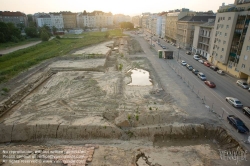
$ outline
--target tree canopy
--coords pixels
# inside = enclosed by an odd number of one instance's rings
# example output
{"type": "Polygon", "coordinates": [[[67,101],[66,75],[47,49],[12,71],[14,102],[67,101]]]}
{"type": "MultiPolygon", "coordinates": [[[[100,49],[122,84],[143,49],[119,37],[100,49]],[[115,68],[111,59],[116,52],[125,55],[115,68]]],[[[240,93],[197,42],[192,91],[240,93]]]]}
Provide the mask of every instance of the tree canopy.
{"type": "Polygon", "coordinates": [[[0,22],[0,43],[9,42],[9,41],[16,42],[17,42],[22,39],[21,32],[19,28],[15,27],[16,26],[12,23],[10,23],[0,22]]]}
{"type": "Polygon", "coordinates": [[[120,25],[121,28],[126,29],[133,29],[134,28],[134,24],[130,22],[121,22],[120,25]]]}

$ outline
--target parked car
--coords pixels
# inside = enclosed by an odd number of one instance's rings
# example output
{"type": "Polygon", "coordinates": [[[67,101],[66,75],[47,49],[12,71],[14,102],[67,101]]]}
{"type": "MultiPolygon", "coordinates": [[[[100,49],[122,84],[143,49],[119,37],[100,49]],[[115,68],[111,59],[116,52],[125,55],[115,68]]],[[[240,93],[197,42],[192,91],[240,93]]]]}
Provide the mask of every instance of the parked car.
{"type": "Polygon", "coordinates": [[[210,67],[212,65],[207,61],[205,61],[204,64],[205,66],[210,67]]]}
{"type": "Polygon", "coordinates": [[[189,51],[186,52],[187,55],[191,55],[191,52],[189,51]]]}
{"type": "Polygon", "coordinates": [[[215,88],[216,86],[214,82],[208,81],[204,81],[205,84],[211,88],[215,88]]]}
{"type": "Polygon", "coordinates": [[[233,106],[237,108],[239,108],[243,107],[242,103],[236,98],[230,97],[226,97],[226,101],[233,106]]]}
{"type": "Polygon", "coordinates": [[[162,46],[163,49],[166,49],[166,46],[162,46]]]}
{"type": "Polygon", "coordinates": [[[237,129],[237,132],[242,133],[248,133],[249,131],[249,130],[245,125],[242,120],[234,115],[229,115],[227,118],[229,125],[230,123],[233,127],[237,129]]]}
{"type": "Polygon", "coordinates": [[[250,117],[250,106],[246,107],[242,107],[244,108],[242,109],[244,114],[249,117],[250,117]]]}
{"type": "Polygon", "coordinates": [[[204,60],[200,59],[200,60],[197,61],[201,63],[203,64],[204,62],[204,60]]]}
{"type": "Polygon", "coordinates": [[[210,66],[211,69],[215,71],[217,71],[219,68],[215,66],[211,65],[213,66],[210,66]]]}
{"type": "Polygon", "coordinates": [[[193,73],[196,75],[200,72],[196,69],[193,69],[192,72],[193,73]]]}
{"type": "Polygon", "coordinates": [[[184,66],[186,66],[187,63],[183,60],[182,59],[181,64],[184,66]]]}
{"type": "Polygon", "coordinates": [[[186,67],[191,71],[193,70],[193,67],[191,65],[187,64],[186,63],[186,67]]]}
{"type": "Polygon", "coordinates": [[[225,75],[225,72],[222,70],[217,70],[217,73],[221,75],[225,75]]]}
{"type": "Polygon", "coordinates": [[[198,78],[199,78],[203,81],[206,81],[206,76],[201,72],[200,72],[197,74],[198,78]]]}
{"type": "Polygon", "coordinates": [[[194,55],[193,58],[194,59],[198,61],[199,59],[200,61],[199,55],[194,55]]]}
{"type": "Polygon", "coordinates": [[[177,49],[180,49],[180,46],[177,46],[177,49]]]}
{"type": "Polygon", "coordinates": [[[249,86],[246,82],[241,80],[238,80],[236,81],[237,85],[238,85],[245,89],[248,89],[249,87],[249,86]]]}

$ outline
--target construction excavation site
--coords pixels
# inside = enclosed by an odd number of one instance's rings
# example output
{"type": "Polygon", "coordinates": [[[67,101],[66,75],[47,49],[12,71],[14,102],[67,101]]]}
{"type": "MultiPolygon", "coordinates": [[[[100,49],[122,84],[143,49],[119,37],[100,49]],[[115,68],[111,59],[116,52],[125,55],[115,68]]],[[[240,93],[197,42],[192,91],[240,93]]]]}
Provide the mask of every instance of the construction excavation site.
{"type": "Polygon", "coordinates": [[[220,122],[209,123],[205,120],[198,123],[192,120],[196,116],[189,114],[182,108],[175,103],[175,97],[169,92],[161,87],[160,78],[137,41],[131,37],[126,36],[114,38],[110,41],[71,51],[68,55],[50,59],[20,74],[4,85],[8,85],[11,90],[9,95],[0,95],[0,165],[6,166],[11,165],[70,165],[110,166],[213,166],[248,165],[249,156],[242,145],[230,135],[220,122]],[[235,151],[237,158],[232,158],[235,151]]]}

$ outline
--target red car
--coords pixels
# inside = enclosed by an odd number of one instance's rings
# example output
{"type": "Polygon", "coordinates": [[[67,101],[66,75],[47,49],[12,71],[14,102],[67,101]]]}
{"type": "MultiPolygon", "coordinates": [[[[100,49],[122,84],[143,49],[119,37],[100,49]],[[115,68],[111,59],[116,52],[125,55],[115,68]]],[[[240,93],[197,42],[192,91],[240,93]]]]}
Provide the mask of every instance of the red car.
{"type": "Polygon", "coordinates": [[[204,61],[204,65],[208,67],[212,66],[211,65],[207,60],[205,63],[204,61]]]}
{"type": "Polygon", "coordinates": [[[211,88],[215,88],[216,86],[214,82],[208,81],[204,81],[205,84],[211,88]]]}

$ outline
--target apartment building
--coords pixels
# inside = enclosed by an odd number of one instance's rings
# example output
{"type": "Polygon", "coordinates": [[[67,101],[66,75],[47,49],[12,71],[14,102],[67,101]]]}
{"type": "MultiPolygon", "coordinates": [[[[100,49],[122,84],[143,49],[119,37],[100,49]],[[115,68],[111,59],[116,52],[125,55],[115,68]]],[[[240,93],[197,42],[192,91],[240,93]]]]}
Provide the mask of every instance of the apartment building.
{"type": "Polygon", "coordinates": [[[57,28],[57,30],[62,31],[64,28],[63,16],[62,13],[48,13],[50,14],[52,27],[53,27],[53,26],[57,28]]]}
{"type": "Polygon", "coordinates": [[[90,13],[86,12],[87,11],[84,11],[81,16],[81,18],[83,21],[83,25],[84,27],[95,28],[103,28],[112,27],[113,25],[113,16],[111,12],[107,13],[100,11],[94,11],[90,13]]]}
{"type": "Polygon", "coordinates": [[[122,14],[117,14],[113,16],[114,18],[114,23],[115,25],[119,25],[119,23],[124,22],[131,22],[132,20],[130,16],[122,14]]]}
{"type": "Polygon", "coordinates": [[[176,41],[176,43],[182,48],[186,49],[191,50],[192,48],[194,37],[195,26],[206,23],[210,19],[215,19],[215,15],[207,15],[209,16],[202,15],[200,16],[197,15],[193,16],[186,16],[182,18],[177,21],[176,41]]]}
{"type": "Polygon", "coordinates": [[[249,12],[250,5],[249,1],[236,0],[233,7],[221,10],[219,9],[216,17],[214,29],[214,34],[212,39],[213,43],[209,53],[212,53],[211,62],[213,63],[230,74],[235,76],[239,78],[246,79],[249,84],[250,82],[250,29],[249,25],[250,19],[250,10],[249,12]]]}
{"type": "Polygon", "coordinates": [[[47,14],[48,15],[42,15],[37,18],[37,26],[40,27],[47,26],[51,29],[52,29],[52,25],[51,16],[47,14]]]}
{"type": "Polygon", "coordinates": [[[132,22],[134,25],[134,27],[142,27],[142,17],[140,16],[136,16],[132,17],[132,22]]]}
{"type": "Polygon", "coordinates": [[[165,37],[166,26],[166,22],[167,12],[164,12],[162,15],[161,29],[161,38],[164,39],[165,37]]]}
{"type": "Polygon", "coordinates": [[[67,29],[72,29],[77,28],[77,18],[76,20],[77,13],[73,13],[69,11],[61,11],[60,13],[62,14],[63,18],[64,28],[67,29]]]}
{"type": "Polygon", "coordinates": [[[166,38],[172,42],[176,43],[177,39],[177,22],[182,18],[188,15],[188,14],[192,14],[195,12],[189,12],[189,9],[181,9],[183,10],[179,10],[171,11],[167,14],[165,26],[165,34],[166,38]]]}
{"type": "Polygon", "coordinates": [[[212,38],[214,31],[214,29],[215,19],[209,19],[208,22],[197,26],[195,26],[194,35],[193,43],[192,47],[192,51],[194,54],[198,54],[209,60],[210,58],[210,47],[212,44],[211,36],[212,38]]]}
{"type": "Polygon", "coordinates": [[[2,22],[9,23],[9,22],[14,24],[15,26],[20,28],[22,27],[26,27],[28,24],[28,20],[26,14],[23,13],[18,11],[16,12],[4,11],[0,11],[0,22],[2,22]]]}

